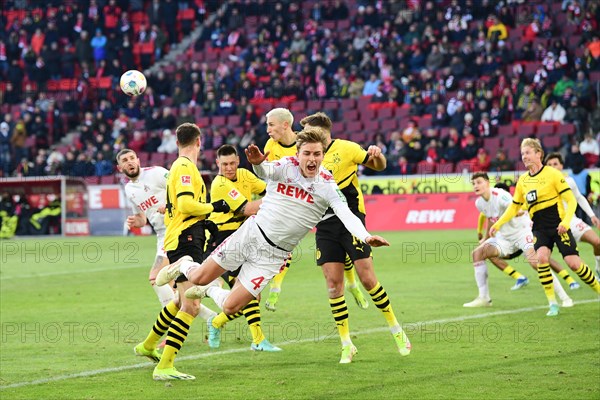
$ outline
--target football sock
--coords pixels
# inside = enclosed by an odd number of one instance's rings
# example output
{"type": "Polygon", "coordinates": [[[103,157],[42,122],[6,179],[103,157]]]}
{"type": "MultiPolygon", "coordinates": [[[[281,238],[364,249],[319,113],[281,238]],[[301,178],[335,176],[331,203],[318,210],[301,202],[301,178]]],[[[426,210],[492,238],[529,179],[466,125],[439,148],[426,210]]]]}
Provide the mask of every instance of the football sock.
{"type": "Polygon", "coordinates": [[[356,280],[355,269],[352,261],[348,255],[346,255],[344,266],[344,275],[348,286],[352,287],[356,287],[356,280]]]}
{"type": "Polygon", "coordinates": [[[368,291],[375,305],[380,309],[384,316],[390,328],[394,327],[399,326],[398,322],[393,311],[389,298],[385,290],[378,281],[374,287],[368,291]]]}
{"type": "Polygon", "coordinates": [[[155,323],[149,333],[147,337],[144,341],[144,347],[148,350],[155,349],[160,339],[168,329],[179,310],[179,307],[173,302],[169,302],[160,312],[155,323]]]}
{"type": "Polygon", "coordinates": [[[240,311],[232,315],[228,315],[222,312],[217,315],[217,316],[213,318],[212,322],[212,326],[218,329],[221,329],[226,323],[235,319],[243,315],[242,311],[240,311]]]}
{"type": "Polygon", "coordinates": [[[330,298],[329,301],[331,309],[338,331],[343,346],[344,346],[352,343],[350,338],[349,327],[349,320],[347,306],[345,300],[344,295],[336,298],[330,298]]]}
{"type": "Polygon", "coordinates": [[[201,304],[200,303],[200,307],[198,316],[203,319],[206,320],[211,319],[209,318],[214,317],[218,314],[216,312],[205,306],[201,304]]]}
{"type": "Polygon", "coordinates": [[[172,368],[177,354],[187,337],[191,324],[195,320],[193,316],[183,311],[179,311],[173,320],[168,330],[167,334],[166,343],[159,363],[157,368],[160,369],[172,368]]]}
{"type": "Polygon", "coordinates": [[[475,278],[479,291],[479,296],[480,298],[489,300],[490,298],[488,282],[488,270],[487,265],[485,261],[478,261],[473,263],[474,269],[475,278]]]}
{"type": "Polygon", "coordinates": [[[505,274],[511,277],[516,280],[517,279],[521,278],[523,275],[521,274],[512,267],[513,266],[508,265],[503,271],[505,274]]]}
{"type": "Polygon", "coordinates": [[[206,294],[213,299],[213,300],[217,306],[221,309],[223,309],[223,305],[230,293],[230,290],[224,289],[220,287],[216,286],[212,286],[207,289],[206,294]]]}
{"type": "Polygon", "coordinates": [[[566,281],[568,285],[569,285],[575,282],[575,280],[571,277],[566,269],[564,269],[559,272],[557,272],[557,275],[566,281]]]}
{"type": "Polygon", "coordinates": [[[260,306],[258,301],[254,299],[247,304],[242,311],[247,321],[248,325],[250,331],[252,336],[252,340],[254,344],[259,344],[265,337],[261,327],[261,323],[260,306]]]}
{"type": "Polygon", "coordinates": [[[585,263],[581,263],[580,267],[576,272],[582,280],[592,288],[595,292],[600,294],[600,284],[593,273],[590,269],[585,263]]]}
{"type": "Polygon", "coordinates": [[[538,264],[538,276],[539,280],[542,285],[549,304],[557,304],[555,295],[554,293],[553,276],[551,273],[549,263],[543,264],[538,264]]]}
{"type": "Polygon", "coordinates": [[[152,287],[155,292],[157,296],[159,301],[163,307],[170,303],[173,299],[174,297],[174,293],[172,287],[169,285],[158,286],[153,283],[151,283],[152,287]]]}
{"type": "Polygon", "coordinates": [[[288,270],[290,266],[291,259],[291,255],[285,262],[280,271],[272,280],[270,286],[270,291],[280,292],[281,290],[282,283],[288,270]]]}
{"type": "Polygon", "coordinates": [[[553,286],[555,294],[561,301],[563,301],[569,298],[569,297],[564,289],[561,284],[558,278],[552,272],[553,278],[553,286]]]}

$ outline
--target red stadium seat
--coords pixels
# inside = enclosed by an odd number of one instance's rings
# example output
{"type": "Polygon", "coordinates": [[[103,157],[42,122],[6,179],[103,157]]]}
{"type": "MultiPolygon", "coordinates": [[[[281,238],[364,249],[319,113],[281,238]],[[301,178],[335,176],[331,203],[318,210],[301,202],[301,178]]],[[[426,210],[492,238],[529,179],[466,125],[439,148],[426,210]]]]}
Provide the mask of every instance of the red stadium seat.
{"type": "Polygon", "coordinates": [[[433,162],[423,161],[419,161],[417,164],[416,174],[432,174],[436,172],[437,168],[437,163],[433,162]]]}

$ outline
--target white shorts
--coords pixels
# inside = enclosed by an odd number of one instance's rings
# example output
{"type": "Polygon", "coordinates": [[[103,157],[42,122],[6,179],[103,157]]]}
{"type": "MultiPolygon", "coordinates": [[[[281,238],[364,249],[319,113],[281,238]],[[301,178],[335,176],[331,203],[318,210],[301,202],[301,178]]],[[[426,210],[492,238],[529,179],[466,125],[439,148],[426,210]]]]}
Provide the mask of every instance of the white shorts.
{"type": "Polygon", "coordinates": [[[251,217],[242,224],[239,229],[226,239],[212,252],[210,257],[223,268],[229,271],[234,271],[241,267],[237,278],[244,287],[255,297],[262,291],[275,275],[279,273],[286,260],[291,253],[285,250],[275,247],[268,243],[256,224],[254,217],[251,217]]]}
{"type": "Polygon", "coordinates": [[[583,235],[588,231],[592,229],[591,227],[578,217],[574,216],[571,221],[570,225],[570,229],[576,241],[576,242],[580,242],[583,235]]]}
{"type": "Polygon", "coordinates": [[[531,231],[526,231],[522,234],[507,238],[504,237],[498,232],[495,237],[491,237],[483,243],[488,244],[495,246],[498,249],[500,257],[506,257],[520,250],[521,250],[525,253],[529,248],[533,248],[534,244],[534,239],[531,231]]]}
{"type": "Polygon", "coordinates": [[[167,258],[166,252],[164,249],[164,234],[160,235],[157,235],[157,242],[156,244],[157,248],[156,253],[156,257],[162,257],[167,258]]]}

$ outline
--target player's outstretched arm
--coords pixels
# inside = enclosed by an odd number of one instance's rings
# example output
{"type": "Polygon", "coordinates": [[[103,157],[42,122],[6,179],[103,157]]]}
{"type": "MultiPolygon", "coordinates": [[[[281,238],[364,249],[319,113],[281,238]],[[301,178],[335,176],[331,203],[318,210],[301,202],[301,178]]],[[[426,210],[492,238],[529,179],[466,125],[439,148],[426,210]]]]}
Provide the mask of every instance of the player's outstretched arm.
{"type": "Polygon", "coordinates": [[[367,151],[368,156],[369,154],[369,159],[364,165],[373,170],[378,171],[383,171],[387,165],[387,161],[380,148],[375,145],[370,145],[367,151]]]}
{"type": "Polygon", "coordinates": [[[258,165],[265,161],[270,153],[271,152],[267,151],[266,154],[263,154],[257,146],[253,144],[250,144],[245,151],[246,155],[249,162],[253,165],[258,165]]]}
{"type": "Polygon", "coordinates": [[[375,247],[390,246],[389,242],[381,236],[375,235],[374,236],[370,236],[366,238],[366,243],[373,247],[375,247]]]}

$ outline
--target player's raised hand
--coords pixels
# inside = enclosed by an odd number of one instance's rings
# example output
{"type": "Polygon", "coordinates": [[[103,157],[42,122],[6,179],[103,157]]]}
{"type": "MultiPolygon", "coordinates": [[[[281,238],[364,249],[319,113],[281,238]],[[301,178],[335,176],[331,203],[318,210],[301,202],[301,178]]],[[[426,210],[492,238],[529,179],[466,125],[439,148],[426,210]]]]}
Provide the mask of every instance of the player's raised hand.
{"type": "Polygon", "coordinates": [[[373,247],[375,247],[390,246],[389,242],[382,237],[377,235],[373,235],[375,236],[370,236],[366,238],[366,243],[373,247]]]}
{"type": "Polygon", "coordinates": [[[376,145],[372,145],[368,147],[367,152],[370,158],[377,158],[382,154],[382,150],[377,146],[376,145]]]}
{"type": "Polygon", "coordinates": [[[254,144],[250,144],[245,151],[247,158],[250,163],[254,165],[258,165],[262,163],[267,157],[270,153],[271,152],[267,152],[267,153],[263,155],[259,148],[255,145],[254,144]]]}

